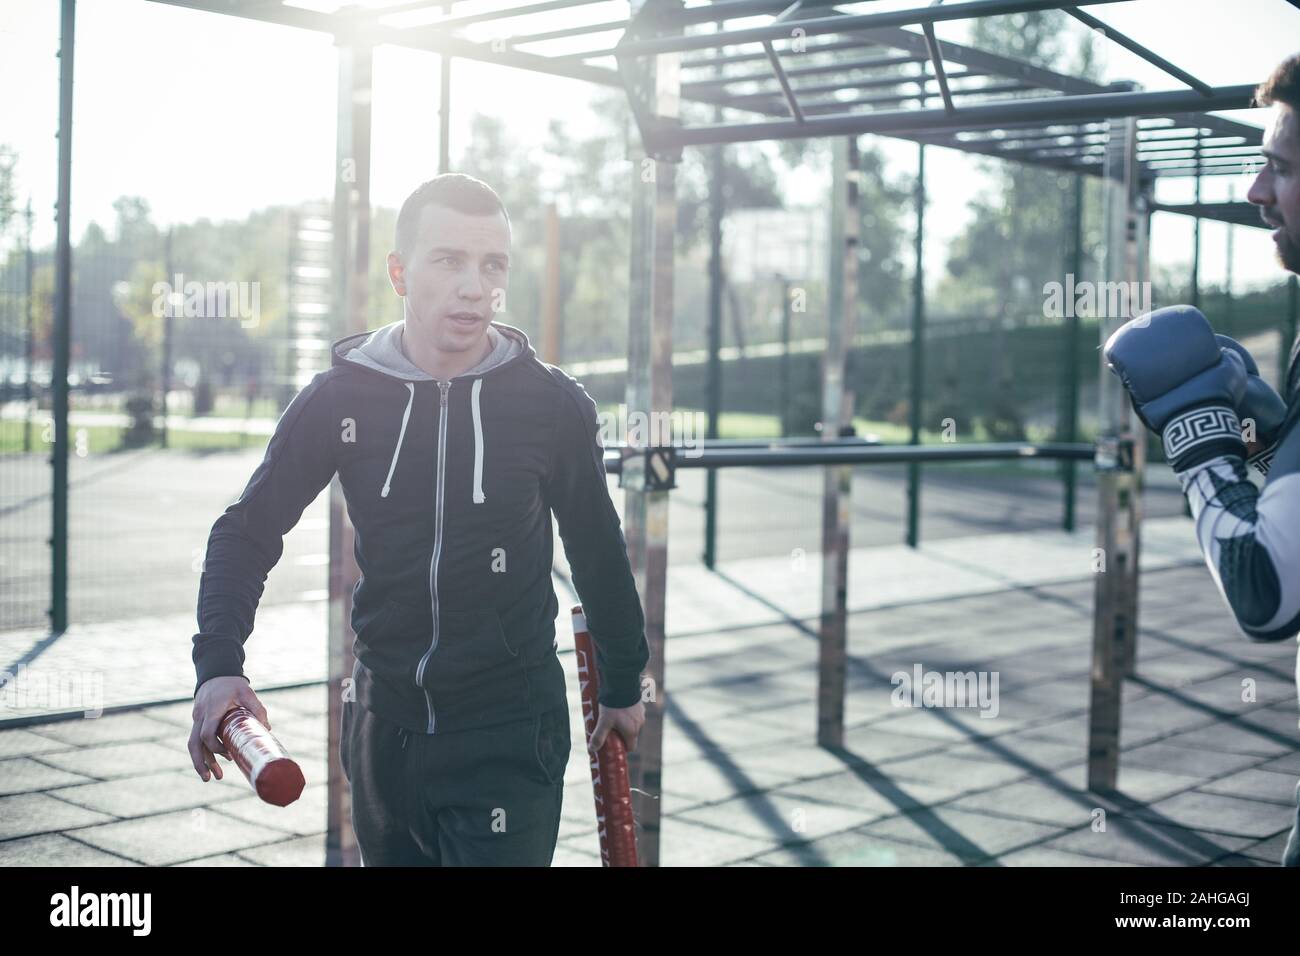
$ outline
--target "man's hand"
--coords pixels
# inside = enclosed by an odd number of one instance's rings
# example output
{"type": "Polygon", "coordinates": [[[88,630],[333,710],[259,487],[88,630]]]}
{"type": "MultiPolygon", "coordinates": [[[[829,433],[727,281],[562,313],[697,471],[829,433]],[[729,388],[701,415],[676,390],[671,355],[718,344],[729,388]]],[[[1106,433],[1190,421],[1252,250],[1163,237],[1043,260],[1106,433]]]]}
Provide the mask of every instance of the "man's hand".
{"type": "Polygon", "coordinates": [[[628,752],[635,751],[640,730],[645,722],[645,710],[643,702],[639,701],[630,707],[620,708],[601,706],[596,728],[593,732],[589,746],[589,750],[594,753],[599,752],[611,730],[617,730],[626,745],[628,752]]]}
{"type": "Polygon", "coordinates": [[[1247,371],[1247,383],[1245,392],[1236,410],[1243,426],[1252,425],[1250,432],[1256,438],[1246,442],[1247,462],[1262,474],[1267,475],[1273,454],[1287,416],[1287,405],[1280,395],[1260,376],[1257,364],[1247,349],[1232,338],[1220,334],[1216,336],[1222,348],[1234,350],[1242,359],[1247,371]]]}
{"type": "Polygon", "coordinates": [[[265,709],[244,677],[236,676],[213,677],[201,685],[195,697],[193,713],[193,727],[188,746],[195,770],[205,782],[209,780],[209,769],[219,780],[224,777],[215,755],[219,754],[229,760],[233,759],[215,735],[222,719],[233,707],[244,706],[269,730],[271,725],[265,709]]]}

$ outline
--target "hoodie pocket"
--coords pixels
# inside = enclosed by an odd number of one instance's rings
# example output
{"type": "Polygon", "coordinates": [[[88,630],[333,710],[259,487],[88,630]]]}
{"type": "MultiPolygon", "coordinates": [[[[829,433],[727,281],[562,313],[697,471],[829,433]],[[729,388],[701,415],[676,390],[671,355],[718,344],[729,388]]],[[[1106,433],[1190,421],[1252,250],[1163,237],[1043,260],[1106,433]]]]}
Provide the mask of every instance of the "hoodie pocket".
{"type": "Polygon", "coordinates": [[[450,709],[475,710],[528,700],[528,688],[521,657],[508,646],[500,618],[494,609],[473,611],[444,611],[440,613],[438,642],[426,668],[424,682],[432,694],[434,710],[445,712],[450,709]]]}
{"type": "Polygon", "coordinates": [[[431,609],[427,606],[412,606],[389,599],[376,608],[355,619],[353,625],[357,640],[359,656],[364,658],[363,663],[381,679],[408,687],[414,678],[416,662],[430,642],[432,623],[431,609]]]}

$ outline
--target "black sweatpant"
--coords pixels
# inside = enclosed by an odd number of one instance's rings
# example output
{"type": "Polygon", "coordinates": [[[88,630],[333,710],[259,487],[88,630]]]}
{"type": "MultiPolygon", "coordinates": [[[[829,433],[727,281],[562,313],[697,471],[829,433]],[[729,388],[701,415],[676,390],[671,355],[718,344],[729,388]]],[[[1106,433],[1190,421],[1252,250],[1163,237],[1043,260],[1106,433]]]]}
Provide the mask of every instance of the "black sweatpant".
{"type": "Polygon", "coordinates": [[[352,822],[364,866],[550,866],[557,838],[563,797],[563,780],[571,745],[568,708],[557,708],[530,719],[453,733],[426,734],[408,731],[354,702],[344,702],[341,732],[341,763],[350,786],[352,822]]]}

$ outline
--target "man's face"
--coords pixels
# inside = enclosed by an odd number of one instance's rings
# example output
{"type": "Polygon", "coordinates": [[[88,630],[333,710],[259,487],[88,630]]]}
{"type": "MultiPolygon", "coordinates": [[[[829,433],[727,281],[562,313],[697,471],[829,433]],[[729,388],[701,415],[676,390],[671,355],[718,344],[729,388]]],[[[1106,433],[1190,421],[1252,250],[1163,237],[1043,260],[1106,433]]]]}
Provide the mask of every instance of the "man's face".
{"type": "Polygon", "coordinates": [[[1269,225],[1275,227],[1274,238],[1278,260],[1283,268],[1293,273],[1300,273],[1300,127],[1295,110],[1285,103],[1275,103],[1269,129],[1265,133],[1262,149],[1266,162],[1247,194],[1248,200],[1261,207],[1261,215],[1269,225]]]}
{"type": "Polygon", "coordinates": [[[416,240],[405,256],[393,253],[388,256],[389,275],[396,293],[404,297],[407,324],[417,326],[415,332],[442,352],[461,352],[478,347],[495,312],[504,308],[509,263],[510,229],[503,214],[472,215],[434,204],[422,206],[416,240]]]}

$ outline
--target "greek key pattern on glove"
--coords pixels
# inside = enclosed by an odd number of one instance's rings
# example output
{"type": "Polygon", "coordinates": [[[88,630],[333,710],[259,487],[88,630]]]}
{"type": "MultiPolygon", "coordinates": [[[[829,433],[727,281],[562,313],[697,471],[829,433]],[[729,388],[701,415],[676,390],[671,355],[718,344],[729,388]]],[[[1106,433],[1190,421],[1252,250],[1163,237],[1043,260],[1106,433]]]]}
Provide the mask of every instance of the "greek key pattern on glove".
{"type": "Polygon", "coordinates": [[[1238,417],[1233,409],[1221,406],[1209,406],[1189,410],[1176,416],[1166,424],[1162,436],[1165,450],[1166,460],[1172,463],[1198,446],[1226,439],[1241,442],[1241,429],[1238,417]]]}
{"type": "Polygon", "coordinates": [[[1250,458],[1247,463],[1263,476],[1267,477],[1271,463],[1276,452],[1276,444],[1250,458]]]}

